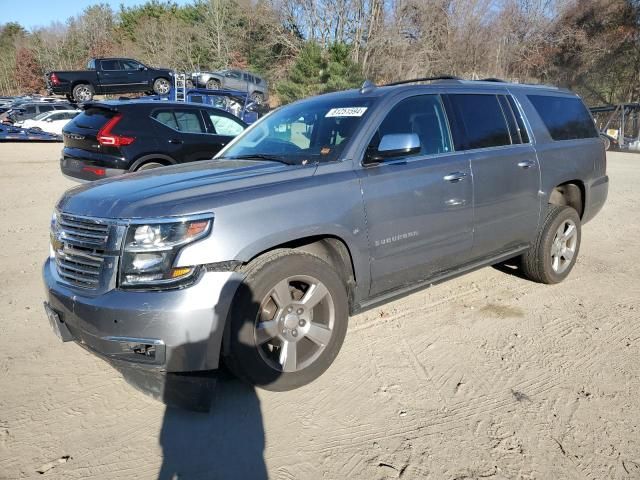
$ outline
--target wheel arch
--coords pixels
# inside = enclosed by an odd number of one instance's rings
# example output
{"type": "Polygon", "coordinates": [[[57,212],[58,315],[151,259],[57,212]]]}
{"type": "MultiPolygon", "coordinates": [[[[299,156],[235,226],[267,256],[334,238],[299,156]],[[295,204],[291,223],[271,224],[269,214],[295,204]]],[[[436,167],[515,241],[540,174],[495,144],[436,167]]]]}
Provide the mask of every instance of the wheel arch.
{"type": "Polygon", "coordinates": [[[584,214],[586,201],[585,195],[586,195],[584,183],[580,180],[573,180],[567,181],[554,187],[551,192],[549,198],[548,203],[556,205],[569,206],[575,209],[582,220],[584,214]]]}
{"type": "Polygon", "coordinates": [[[354,297],[357,283],[356,270],[351,250],[344,239],[336,235],[325,234],[327,235],[316,235],[298,238],[271,246],[253,254],[249,260],[244,264],[247,265],[253,262],[259,258],[275,250],[282,249],[286,249],[295,250],[311,254],[320,258],[334,267],[344,282],[348,294],[350,306],[354,297]]]}
{"type": "Polygon", "coordinates": [[[165,154],[147,154],[137,159],[133,162],[129,168],[130,171],[134,171],[143,164],[153,161],[167,165],[173,165],[177,163],[173,158],[165,154]]]}

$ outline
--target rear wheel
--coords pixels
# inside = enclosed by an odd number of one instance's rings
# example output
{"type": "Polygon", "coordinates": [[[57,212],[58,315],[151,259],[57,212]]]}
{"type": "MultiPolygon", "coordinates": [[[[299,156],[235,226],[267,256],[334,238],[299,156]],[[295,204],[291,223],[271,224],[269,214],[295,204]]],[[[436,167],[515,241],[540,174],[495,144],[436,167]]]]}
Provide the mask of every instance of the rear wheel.
{"type": "Polygon", "coordinates": [[[136,171],[140,171],[152,169],[161,167],[165,166],[164,164],[157,162],[148,162],[141,165],[134,170],[136,171]]]}
{"type": "Polygon", "coordinates": [[[170,91],[171,85],[168,79],[160,77],[154,80],[153,87],[153,91],[158,95],[167,95],[170,91]]]}
{"type": "Polygon", "coordinates": [[[575,264],[579,250],[581,239],[581,227],[580,218],[576,210],[571,207],[554,205],[550,204],[542,227],[534,244],[522,258],[522,268],[525,275],[530,279],[539,283],[552,284],[559,283],[567,277],[575,264]]]}
{"type": "Polygon", "coordinates": [[[206,83],[206,88],[210,90],[219,90],[221,87],[221,85],[219,81],[215,79],[209,79],[206,83]]]}
{"type": "Polygon", "coordinates": [[[342,279],[328,263],[313,255],[285,250],[273,252],[255,262],[235,296],[230,321],[230,350],[225,362],[236,375],[253,385],[276,391],[290,390],[312,382],[329,367],[337,355],[346,334],[348,315],[348,303],[346,289],[342,279]]]}
{"type": "Polygon", "coordinates": [[[94,95],[94,90],[92,85],[88,84],[78,84],[73,88],[72,93],[74,100],[79,103],[91,101],[94,95]]]}

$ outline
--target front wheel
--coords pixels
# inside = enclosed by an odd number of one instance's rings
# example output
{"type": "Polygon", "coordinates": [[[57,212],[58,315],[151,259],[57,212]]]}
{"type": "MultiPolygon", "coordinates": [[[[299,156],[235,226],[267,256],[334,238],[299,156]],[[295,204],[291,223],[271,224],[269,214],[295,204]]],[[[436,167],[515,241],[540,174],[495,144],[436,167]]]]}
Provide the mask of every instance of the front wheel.
{"type": "Polygon", "coordinates": [[[539,283],[552,284],[559,283],[567,277],[575,264],[580,247],[581,237],[581,224],[579,214],[571,207],[554,205],[550,204],[542,227],[532,247],[522,257],[522,268],[525,275],[530,279],[539,283]]]}
{"type": "Polygon", "coordinates": [[[154,81],[153,86],[153,91],[158,95],[165,95],[169,93],[170,91],[171,85],[168,79],[164,78],[158,78],[154,81]]]}
{"type": "Polygon", "coordinates": [[[273,391],[291,390],[312,382],[328,368],[337,356],[346,334],[348,315],[348,301],[345,285],[341,278],[330,265],[318,257],[305,253],[283,250],[268,254],[249,267],[249,273],[235,295],[231,314],[229,354],[224,361],[236,375],[251,384],[273,391]]]}

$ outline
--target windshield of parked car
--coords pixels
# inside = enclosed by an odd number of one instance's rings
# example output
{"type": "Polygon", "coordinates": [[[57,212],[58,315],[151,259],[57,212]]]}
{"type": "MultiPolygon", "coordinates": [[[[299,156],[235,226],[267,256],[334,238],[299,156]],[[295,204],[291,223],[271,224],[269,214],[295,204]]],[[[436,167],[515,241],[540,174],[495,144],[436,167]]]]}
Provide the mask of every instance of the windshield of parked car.
{"type": "Polygon", "coordinates": [[[221,158],[249,158],[253,156],[263,159],[270,159],[292,164],[302,164],[337,160],[369,109],[370,99],[362,98],[350,99],[320,99],[305,101],[280,108],[263,118],[244,133],[222,153],[221,158]]]}

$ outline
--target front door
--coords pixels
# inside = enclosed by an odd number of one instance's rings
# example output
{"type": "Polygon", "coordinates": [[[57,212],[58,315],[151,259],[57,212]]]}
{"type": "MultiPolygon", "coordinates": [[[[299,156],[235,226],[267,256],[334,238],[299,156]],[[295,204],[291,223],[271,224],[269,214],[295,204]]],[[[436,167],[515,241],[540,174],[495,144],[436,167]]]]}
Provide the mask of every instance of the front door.
{"type": "Polygon", "coordinates": [[[361,167],[358,171],[361,181],[369,237],[372,284],[370,294],[375,295],[402,287],[408,287],[433,277],[465,262],[469,257],[473,239],[472,179],[468,157],[463,153],[454,153],[445,113],[439,95],[418,95],[401,100],[388,113],[371,140],[368,150],[374,150],[386,134],[416,134],[420,140],[421,150],[412,155],[388,159],[377,166],[361,167]]]}

